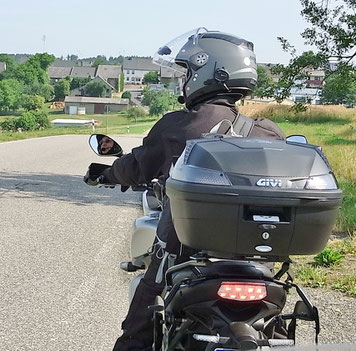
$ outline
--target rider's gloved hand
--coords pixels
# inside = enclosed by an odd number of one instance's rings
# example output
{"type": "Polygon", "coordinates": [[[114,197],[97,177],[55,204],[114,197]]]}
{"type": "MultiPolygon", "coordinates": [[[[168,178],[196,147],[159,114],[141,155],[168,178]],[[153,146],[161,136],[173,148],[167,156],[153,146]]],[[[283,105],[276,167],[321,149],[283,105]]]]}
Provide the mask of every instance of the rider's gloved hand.
{"type": "Polygon", "coordinates": [[[94,175],[90,174],[90,170],[88,170],[83,179],[83,181],[87,184],[91,186],[97,186],[100,184],[104,184],[104,176],[102,175],[94,175]]]}

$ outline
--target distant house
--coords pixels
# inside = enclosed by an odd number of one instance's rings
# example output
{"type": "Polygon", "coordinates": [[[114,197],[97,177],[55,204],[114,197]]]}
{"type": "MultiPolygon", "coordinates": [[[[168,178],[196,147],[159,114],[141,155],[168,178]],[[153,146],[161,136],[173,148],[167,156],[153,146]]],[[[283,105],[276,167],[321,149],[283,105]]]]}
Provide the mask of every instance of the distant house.
{"type": "Polygon", "coordinates": [[[300,88],[295,87],[291,88],[291,94],[290,98],[294,101],[298,103],[305,103],[310,101],[311,104],[316,105],[320,105],[321,103],[321,96],[322,90],[319,88],[307,88],[309,87],[301,88],[300,88]]]}
{"type": "Polygon", "coordinates": [[[96,72],[96,76],[99,76],[109,83],[109,84],[115,88],[115,90],[119,90],[120,86],[119,88],[120,77],[122,73],[122,69],[121,65],[99,65],[97,68],[96,72]]]}
{"type": "Polygon", "coordinates": [[[168,86],[168,89],[173,91],[178,94],[180,90],[183,85],[185,77],[185,74],[182,72],[165,67],[161,67],[160,70],[160,82],[168,86]]]}
{"type": "Polygon", "coordinates": [[[71,60],[65,60],[57,58],[56,58],[54,62],[53,62],[51,66],[58,67],[68,67],[73,68],[71,67],[79,65],[78,62],[79,61],[71,60]]]}
{"type": "Polygon", "coordinates": [[[277,66],[276,64],[268,63],[257,63],[257,65],[264,68],[267,74],[268,75],[272,78],[274,82],[277,82],[279,80],[280,76],[281,75],[273,74],[271,70],[276,66],[277,66]]]}
{"type": "Polygon", "coordinates": [[[279,103],[273,98],[264,98],[252,97],[248,96],[243,99],[244,100],[240,100],[236,103],[239,105],[259,105],[274,104],[289,105],[293,105],[294,103],[294,101],[292,99],[288,98],[284,99],[283,101],[279,103]]]}
{"type": "Polygon", "coordinates": [[[115,89],[113,86],[100,76],[97,76],[85,85],[79,88],[77,88],[71,91],[70,94],[72,96],[85,96],[85,93],[86,85],[94,81],[98,81],[104,83],[106,88],[105,97],[110,98],[112,97],[112,93],[116,90],[115,89]]]}
{"type": "Polygon", "coordinates": [[[93,78],[96,76],[96,67],[87,67],[83,66],[77,67],[76,66],[72,68],[70,75],[71,78],[86,78],[90,77],[93,78]]]}
{"type": "Polygon", "coordinates": [[[322,70],[313,70],[308,72],[309,76],[309,78],[305,83],[307,88],[322,88],[324,83],[325,76],[325,72],[322,70]]]}
{"type": "Polygon", "coordinates": [[[86,97],[73,96],[65,96],[65,113],[73,115],[80,114],[102,114],[112,112],[116,112],[128,109],[129,105],[129,99],[113,98],[86,97]]]}
{"type": "Polygon", "coordinates": [[[304,73],[308,74],[308,79],[301,81],[296,81],[296,86],[291,88],[291,94],[290,98],[294,101],[298,103],[310,103],[314,105],[317,105],[321,104],[321,98],[324,82],[325,76],[325,72],[322,70],[316,70],[304,69],[304,73]]]}
{"type": "Polygon", "coordinates": [[[123,71],[125,78],[125,84],[142,84],[143,76],[149,72],[160,72],[160,67],[152,63],[152,58],[136,58],[125,58],[123,64],[123,71]]]}
{"type": "Polygon", "coordinates": [[[0,72],[2,72],[6,70],[6,63],[4,62],[0,62],[0,72]]]}
{"type": "Polygon", "coordinates": [[[50,66],[47,72],[49,77],[52,84],[57,82],[58,80],[63,79],[69,76],[70,76],[72,68],[73,67],[58,67],[50,66]]]}
{"type": "Polygon", "coordinates": [[[52,64],[48,69],[48,74],[50,78],[51,83],[53,84],[59,80],[64,78],[68,76],[71,78],[94,78],[98,76],[100,77],[110,84],[111,87],[114,87],[115,91],[117,91],[119,87],[120,77],[122,73],[122,67],[119,65],[99,65],[98,67],[84,66],[67,66],[63,65],[63,62],[74,62],[72,61],[64,61],[58,64],[63,66],[56,66],[56,63],[52,64]]]}

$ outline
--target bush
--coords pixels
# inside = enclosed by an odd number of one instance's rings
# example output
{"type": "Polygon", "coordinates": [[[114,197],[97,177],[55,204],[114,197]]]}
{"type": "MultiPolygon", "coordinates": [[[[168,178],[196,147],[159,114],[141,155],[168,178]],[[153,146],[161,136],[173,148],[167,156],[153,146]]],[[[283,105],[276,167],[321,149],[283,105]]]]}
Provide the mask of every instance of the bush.
{"type": "Polygon", "coordinates": [[[48,118],[47,113],[43,111],[36,112],[32,111],[27,111],[17,118],[8,118],[3,122],[0,125],[3,130],[10,131],[17,131],[19,130],[24,131],[30,131],[42,129],[50,127],[50,122],[48,118]]]}
{"type": "Polygon", "coordinates": [[[36,130],[37,129],[45,129],[50,127],[51,125],[50,121],[48,117],[48,114],[44,111],[40,111],[36,113],[35,114],[35,118],[37,126],[36,130]]]}
{"type": "Polygon", "coordinates": [[[125,91],[125,93],[124,91],[121,97],[124,98],[131,99],[132,96],[130,92],[129,91],[125,91]]]}
{"type": "Polygon", "coordinates": [[[5,131],[15,131],[16,129],[16,118],[9,118],[11,117],[7,118],[2,122],[0,124],[1,129],[5,131]]]}
{"type": "Polygon", "coordinates": [[[24,113],[19,117],[17,118],[15,124],[16,130],[27,131],[32,131],[37,129],[36,127],[37,125],[34,113],[35,112],[29,111],[24,113]]]}
{"type": "Polygon", "coordinates": [[[133,107],[127,110],[127,114],[128,118],[133,118],[136,123],[138,117],[139,118],[146,116],[146,113],[144,109],[139,107],[133,107]]]}
{"type": "Polygon", "coordinates": [[[24,95],[22,106],[27,110],[38,110],[42,108],[44,104],[45,100],[45,98],[39,95],[24,95]]]}
{"type": "Polygon", "coordinates": [[[321,253],[314,257],[314,265],[317,266],[322,266],[327,267],[340,263],[342,259],[344,256],[339,252],[335,250],[329,249],[324,249],[321,253]]]}

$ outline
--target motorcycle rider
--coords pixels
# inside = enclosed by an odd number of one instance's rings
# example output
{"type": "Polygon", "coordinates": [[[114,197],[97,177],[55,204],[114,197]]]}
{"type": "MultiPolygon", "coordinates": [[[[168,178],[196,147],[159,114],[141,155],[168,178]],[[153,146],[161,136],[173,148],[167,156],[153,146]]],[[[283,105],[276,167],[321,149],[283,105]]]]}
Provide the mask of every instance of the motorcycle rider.
{"type": "MultiPolygon", "coordinates": [[[[256,62],[252,43],[232,35],[216,31],[208,31],[204,28],[199,28],[181,36],[159,49],[152,60],[159,65],[184,72],[186,77],[180,102],[185,102],[186,109],[165,114],[153,127],[143,141],[142,145],[133,149],[130,153],[119,158],[94,181],[89,182],[92,186],[99,183],[120,184],[124,186],[134,186],[150,182],[155,178],[167,178],[171,166],[184,150],[187,140],[199,138],[202,133],[207,133],[213,129],[224,135],[240,118],[235,102],[253,91],[257,81],[256,62]],[[229,123],[219,123],[225,119],[229,123]]],[[[126,318],[122,324],[123,334],[117,341],[114,347],[115,351],[151,350],[153,337],[152,311],[147,306],[154,305],[156,296],[162,293],[164,286],[164,273],[171,264],[186,261],[193,251],[180,244],[175,232],[170,212],[169,199],[165,196],[163,200],[163,209],[157,230],[158,241],[165,244],[160,246],[156,243],[150,266],[137,288],[126,318]]],[[[248,119],[251,123],[243,123],[243,128],[248,127],[247,135],[251,136],[284,140],[285,136],[282,131],[270,120],[259,118],[254,120],[248,119]]]]}

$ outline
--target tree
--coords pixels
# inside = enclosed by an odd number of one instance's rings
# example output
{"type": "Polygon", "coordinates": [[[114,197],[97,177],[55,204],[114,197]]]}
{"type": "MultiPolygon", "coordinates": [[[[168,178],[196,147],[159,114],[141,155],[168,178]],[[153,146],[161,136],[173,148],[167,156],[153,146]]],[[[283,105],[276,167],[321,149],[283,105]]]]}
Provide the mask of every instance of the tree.
{"type": "Polygon", "coordinates": [[[53,90],[49,84],[49,78],[47,73],[47,69],[54,60],[54,56],[46,53],[41,54],[37,54],[31,57],[25,62],[21,64],[17,64],[14,62],[8,65],[7,69],[0,75],[0,79],[12,79],[16,80],[21,83],[24,87],[24,93],[31,95],[40,95],[44,97],[46,101],[52,99],[53,95],[53,90]]]}
{"type": "Polygon", "coordinates": [[[119,90],[120,92],[123,91],[124,87],[124,78],[125,80],[123,72],[120,76],[119,83],[119,90]]]}
{"type": "Polygon", "coordinates": [[[124,98],[131,99],[131,93],[132,92],[126,91],[122,93],[121,97],[124,98]]]}
{"type": "Polygon", "coordinates": [[[26,85],[41,84],[49,84],[49,78],[47,72],[48,67],[54,62],[55,57],[46,53],[41,54],[37,54],[31,57],[26,62],[14,66],[13,69],[5,71],[7,78],[13,78],[18,80],[22,82],[26,85]]]}
{"type": "Polygon", "coordinates": [[[146,113],[144,109],[140,107],[131,107],[131,108],[127,110],[127,117],[131,119],[134,119],[135,123],[137,122],[137,118],[138,118],[146,116],[146,113]]]}
{"type": "Polygon", "coordinates": [[[85,85],[85,94],[86,96],[95,97],[104,97],[106,93],[106,86],[104,82],[94,80],[85,85]]]}
{"type": "Polygon", "coordinates": [[[143,92],[143,96],[142,103],[144,106],[150,106],[151,103],[155,96],[157,92],[149,89],[150,88],[145,88],[143,92]]]}
{"type": "Polygon", "coordinates": [[[91,78],[92,77],[74,77],[70,82],[70,89],[73,90],[77,88],[78,88],[85,86],[89,81],[90,83],[91,78]]]}
{"type": "Polygon", "coordinates": [[[346,74],[333,74],[326,78],[321,97],[322,103],[327,104],[343,104],[349,106],[356,106],[356,71],[349,73],[347,77],[346,74]]]}
{"type": "Polygon", "coordinates": [[[169,110],[170,106],[169,101],[166,97],[162,95],[158,95],[152,102],[150,105],[149,110],[150,115],[159,115],[163,114],[167,111],[169,110]]]}
{"type": "Polygon", "coordinates": [[[157,71],[153,71],[145,74],[142,82],[144,83],[142,84],[155,84],[159,83],[159,78],[158,73],[157,71]]]}
{"type": "Polygon", "coordinates": [[[254,94],[258,97],[262,97],[266,95],[266,90],[268,90],[273,84],[273,80],[271,76],[264,67],[258,65],[257,68],[258,79],[257,80],[257,86],[255,90],[254,89],[254,94]]]}
{"type": "Polygon", "coordinates": [[[78,56],[73,54],[67,56],[68,60],[73,61],[77,61],[78,60],[78,56]]]}
{"type": "MultiPolygon", "coordinates": [[[[0,54],[0,62],[5,62],[6,64],[6,69],[11,71],[16,64],[15,60],[10,56],[6,54],[0,54]]],[[[4,72],[0,72],[0,79],[2,79],[3,73],[4,72]]],[[[7,74],[5,73],[4,73],[5,75],[7,74]]]]}
{"type": "Polygon", "coordinates": [[[98,67],[100,65],[106,64],[107,60],[105,56],[98,55],[96,59],[94,61],[92,65],[92,67],[98,67]]]}
{"type": "Polygon", "coordinates": [[[63,100],[65,96],[69,95],[70,93],[70,80],[65,78],[58,81],[54,86],[54,91],[55,99],[58,100],[63,100]]]}
{"type": "Polygon", "coordinates": [[[27,110],[39,110],[43,107],[45,100],[42,96],[38,95],[23,95],[23,98],[22,107],[26,109],[27,110]]]}
{"type": "Polygon", "coordinates": [[[177,102],[177,96],[172,92],[168,90],[164,89],[157,91],[148,89],[144,89],[143,96],[142,104],[148,106],[149,106],[149,113],[152,115],[159,115],[164,113],[169,110],[174,109],[177,102]]]}
{"type": "Polygon", "coordinates": [[[348,76],[350,72],[355,72],[355,64],[354,59],[356,55],[355,45],[356,41],[356,22],[355,18],[356,0],[335,0],[329,3],[330,1],[300,0],[303,8],[301,14],[310,25],[300,34],[304,39],[306,44],[316,46],[315,52],[308,51],[297,56],[296,49],[284,37],[278,37],[284,51],[289,52],[291,56],[291,60],[287,66],[277,65],[271,72],[280,75],[279,82],[274,84],[266,93],[266,96],[274,96],[279,102],[290,95],[291,88],[297,83],[302,84],[308,77],[308,72],[311,69],[323,69],[327,77],[334,75],[348,76]]]}
{"type": "Polygon", "coordinates": [[[43,97],[45,101],[49,101],[53,99],[54,93],[54,88],[53,86],[49,84],[44,84],[36,83],[34,84],[25,86],[24,90],[24,94],[25,93],[29,95],[39,95],[43,97]]]}
{"type": "Polygon", "coordinates": [[[0,81],[0,111],[13,111],[17,109],[21,106],[23,87],[21,83],[14,79],[5,79],[0,81]]]}

